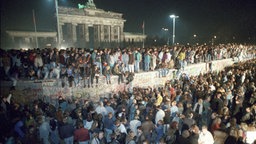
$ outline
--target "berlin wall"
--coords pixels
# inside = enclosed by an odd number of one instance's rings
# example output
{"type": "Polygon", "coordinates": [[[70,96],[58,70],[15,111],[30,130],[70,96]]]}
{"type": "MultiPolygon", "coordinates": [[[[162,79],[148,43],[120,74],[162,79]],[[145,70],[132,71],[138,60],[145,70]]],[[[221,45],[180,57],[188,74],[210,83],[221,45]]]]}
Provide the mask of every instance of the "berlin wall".
{"type": "MultiPolygon", "coordinates": [[[[118,91],[122,91],[130,89],[134,87],[146,87],[150,86],[152,87],[163,86],[167,80],[171,80],[175,77],[176,69],[170,69],[166,77],[161,77],[159,70],[147,72],[135,73],[134,80],[129,84],[122,83],[118,84],[117,76],[111,76],[111,84],[107,84],[104,76],[100,76],[98,87],[89,88],[84,86],[83,81],[76,86],[73,83],[73,87],[69,87],[67,83],[63,88],[60,80],[33,81],[26,80],[28,81],[18,81],[15,90],[16,91],[15,95],[20,97],[24,97],[25,101],[39,99],[43,99],[47,101],[52,103],[56,101],[56,99],[60,96],[67,98],[67,99],[72,98],[78,98],[91,100],[96,101],[103,97],[107,97],[111,94],[117,93],[118,91]]],[[[201,73],[205,73],[210,71],[209,63],[201,63],[197,64],[186,66],[183,72],[187,73],[189,75],[198,75],[201,73]]],[[[223,60],[219,60],[211,62],[212,64],[212,70],[217,71],[223,70],[224,68],[233,64],[234,63],[232,59],[225,59],[223,60]]],[[[1,94],[4,94],[9,88],[11,82],[1,82],[1,94]]]]}

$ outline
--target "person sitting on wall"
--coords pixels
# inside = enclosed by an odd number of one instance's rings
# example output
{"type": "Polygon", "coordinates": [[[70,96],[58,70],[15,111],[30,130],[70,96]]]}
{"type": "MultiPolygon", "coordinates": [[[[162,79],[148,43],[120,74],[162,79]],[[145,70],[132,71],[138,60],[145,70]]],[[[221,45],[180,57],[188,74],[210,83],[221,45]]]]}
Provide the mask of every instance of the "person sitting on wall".
{"type": "Polygon", "coordinates": [[[134,75],[135,77],[134,73],[128,72],[126,72],[125,76],[126,74],[126,80],[127,80],[126,84],[128,84],[134,80],[134,75]]]}
{"type": "Polygon", "coordinates": [[[31,67],[28,71],[28,73],[30,80],[34,80],[35,78],[35,72],[31,67]]]}

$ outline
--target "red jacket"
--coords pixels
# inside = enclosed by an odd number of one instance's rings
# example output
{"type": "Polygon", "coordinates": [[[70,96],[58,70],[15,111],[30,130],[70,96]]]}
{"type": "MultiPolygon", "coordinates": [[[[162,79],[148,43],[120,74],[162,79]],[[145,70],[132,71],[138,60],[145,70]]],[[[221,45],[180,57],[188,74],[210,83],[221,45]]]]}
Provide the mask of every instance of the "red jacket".
{"type": "Polygon", "coordinates": [[[82,128],[75,130],[74,135],[74,140],[78,142],[80,142],[90,140],[90,137],[88,129],[82,128]]]}

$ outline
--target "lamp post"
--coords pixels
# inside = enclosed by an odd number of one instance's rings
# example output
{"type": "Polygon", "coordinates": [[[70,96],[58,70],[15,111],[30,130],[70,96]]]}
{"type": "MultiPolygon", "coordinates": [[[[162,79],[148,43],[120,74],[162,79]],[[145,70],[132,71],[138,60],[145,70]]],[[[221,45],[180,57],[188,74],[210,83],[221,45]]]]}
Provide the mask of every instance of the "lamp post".
{"type": "Polygon", "coordinates": [[[212,45],[214,45],[215,41],[215,40],[217,37],[215,34],[212,39],[212,45]]]}
{"type": "Polygon", "coordinates": [[[197,35],[195,34],[193,35],[194,43],[197,44],[197,35]]]}
{"type": "Polygon", "coordinates": [[[173,20],[173,39],[172,42],[174,46],[175,43],[175,19],[180,17],[175,15],[170,15],[170,18],[174,19],[173,20]]]}
{"type": "Polygon", "coordinates": [[[166,36],[167,39],[167,45],[169,45],[169,40],[168,33],[169,29],[167,28],[162,28],[162,29],[164,32],[164,40],[166,36]]]}
{"type": "Polygon", "coordinates": [[[58,37],[57,42],[57,46],[59,49],[61,44],[60,33],[59,21],[58,10],[58,0],[55,0],[55,7],[56,11],[57,25],[57,39],[58,37]]]}

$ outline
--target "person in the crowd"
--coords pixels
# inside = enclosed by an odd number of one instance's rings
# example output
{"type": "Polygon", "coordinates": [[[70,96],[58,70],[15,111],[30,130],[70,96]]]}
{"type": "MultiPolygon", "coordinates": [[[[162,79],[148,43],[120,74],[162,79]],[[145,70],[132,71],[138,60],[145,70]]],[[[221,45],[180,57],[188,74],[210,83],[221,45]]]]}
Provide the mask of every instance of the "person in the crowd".
{"type": "Polygon", "coordinates": [[[124,50],[122,56],[122,61],[124,64],[126,72],[127,71],[129,71],[129,64],[128,66],[129,59],[129,55],[128,55],[126,50],[124,50]]]}
{"type": "Polygon", "coordinates": [[[128,54],[129,58],[127,59],[129,59],[128,64],[129,68],[129,72],[134,73],[134,69],[135,59],[133,52],[130,50],[128,50],[128,54]]]}
{"type": "Polygon", "coordinates": [[[164,132],[163,123],[164,125],[163,120],[159,120],[156,124],[156,129],[155,127],[156,135],[157,135],[155,140],[153,140],[157,143],[159,143],[161,139],[164,135],[164,132]]]}
{"type": "Polygon", "coordinates": [[[218,112],[219,114],[223,106],[223,100],[221,98],[222,94],[219,92],[218,92],[215,97],[212,101],[211,108],[213,111],[214,112],[218,112]]]}
{"type": "Polygon", "coordinates": [[[34,60],[34,68],[37,75],[37,78],[40,79],[41,79],[41,73],[43,65],[44,64],[40,53],[39,53],[37,54],[36,55],[36,56],[34,60]]]}
{"type": "Polygon", "coordinates": [[[110,66],[106,65],[103,69],[103,74],[106,78],[106,80],[107,84],[111,84],[111,78],[112,72],[110,68],[110,66]]]}
{"type": "Polygon", "coordinates": [[[174,122],[171,122],[170,126],[165,135],[165,141],[169,144],[176,143],[178,137],[179,137],[178,122],[176,121],[172,121],[174,122]]]}
{"type": "Polygon", "coordinates": [[[146,138],[144,134],[143,133],[142,128],[140,125],[137,129],[137,133],[135,141],[137,143],[141,143],[146,140],[146,138]]]}
{"type": "Polygon", "coordinates": [[[194,118],[192,117],[194,116],[193,113],[189,113],[191,114],[186,115],[183,119],[182,131],[185,130],[189,130],[190,129],[192,125],[196,124],[196,122],[194,118]]]}
{"type": "Polygon", "coordinates": [[[100,143],[99,136],[99,130],[97,130],[93,132],[92,137],[91,144],[99,144],[100,143]]]}
{"type": "Polygon", "coordinates": [[[141,127],[143,135],[144,135],[146,139],[149,139],[151,136],[151,132],[154,130],[155,126],[153,122],[149,119],[149,116],[146,116],[145,119],[144,123],[143,121],[141,127]]]}
{"type": "Polygon", "coordinates": [[[135,139],[135,133],[133,131],[129,131],[129,132],[126,137],[125,142],[125,144],[136,144],[135,139]]]}
{"type": "Polygon", "coordinates": [[[108,144],[107,141],[107,140],[104,134],[104,131],[100,131],[98,137],[100,144],[108,144]]]}
{"type": "Polygon", "coordinates": [[[188,138],[189,138],[190,134],[191,133],[187,130],[183,130],[185,131],[182,131],[182,133],[177,139],[177,144],[190,144],[190,142],[188,138]]]}
{"type": "Polygon", "coordinates": [[[17,135],[18,135],[18,139],[21,141],[23,141],[25,137],[25,131],[23,129],[24,125],[24,121],[23,123],[22,119],[20,115],[19,118],[18,116],[14,126],[14,130],[17,135]]]}
{"type": "Polygon", "coordinates": [[[203,101],[201,98],[199,99],[198,100],[198,101],[194,106],[193,110],[195,114],[195,119],[198,125],[201,125],[202,123],[202,114],[204,110],[203,101]]]}
{"type": "Polygon", "coordinates": [[[80,124],[79,122],[77,128],[74,132],[74,141],[79,143],[80,144],[89,144],[90,138],[89,130],[85,128],[84,127],[83,123],[80,122],[80,124]]]}
{"type": "Polygon", "coordinates": [[[163,98],[160,92],[156,92],[156,99],[155,106],[160,106],[163,100],[163,98]]]}
{"type": "Polygon", "coordinates": [[[110,112],[108,114],[104,119],[104,125],[105,135],[108,143],[109,142],[111,141],[111,135],[113,132],[115,128],[115,120],[113,116],[113,114],[114,113],[110,112]]]}
{"type": "Polygon", "coordinates": [[[161,119],[163,121],[165,116],[165,112],[159,107],[161,106],[157,106],[156,109],[157,110],[155,118],[155,124],[159,124],[158,123],[161,119]]]}
{"type": "Polygon", "coordinates": [[[50,127],[50,143],[55,144],[59,144],[60,142],[58,128],[58,121],[54,118],[52,118],[49,123],[50,127]]]}
{"type": "MultiPolygon", "coordinates": [[[[145,55],[144,53],[144,67],[145,71],[149,71],[150,70],[151,56],[150,52],[148,50],[145,55]]],[[[153,66],[152,65],[152,67],[153,67],[153,66]]]]}
{"type": "Polygon", "coordinates": [[[136,137],[137,133],[138,134],[137,130],[140,125],[141,127],[141,121],[139,120],[139,116],[135,116],[134,120],[131,120],[129,124],[129,126],[132,132],[133,131],[136,137]]]}
{"type": "Polygon", "coordinates": [[[213,136],[211,132],[209,131],[208,130],[207,126],[203,125],[202,128],[202,129],[199,135],[198,144],[213,144],[214,142],[213,136]]]}
{"type": "Polygon", "coordinates": [[[87,63],[85,69],[85,77],[84,84],[84,88],[86,88],[86,83],[87,85],[87,87],[90,88],[91,84],[91,79],[92,81],[91,76],[92,75],[91,64],[89,63],[87,63]]]}
{"type": "Polygon", "coordinates": [[[115,123],[116,128],[119,132],[120,130],[120,134],[121,133],[127,134],[127,131],[124,125],[123,126],[123,122],[122,124],[120,120],[116,120],[115,123]]]}
{"type": "Polygon", "coordinates": [[[100,114],[104,117],[108,114],[106,109],[103,103],[104,102],[99,102],[98,106],[96,107],[95,112],[98,114],[100,114]]]}
{"type": "Polygon", "coordinates": [[[142,54],[137,50],[139,49],[135,49],[134,54],[135,63],[134,64],[134,70],[137,74],[140,70],[140,64],[142,60],[142,54]]]}
{"type": "Polygon", "coordinates": [[[118,83],[119,85],[122,81],[123,84],[124,80],[123,75],[119,68],[119,65],[117,64],[116,63],[113,69],[113,73],[112,71],[113,75],[117,75],[118,77],[118,83]]]}
{"type": "Polygon", "coordinates": [[[66,117],[63,119],[63,123],[59,126],[59,132],[60,138],[64,140],[65,144],[73,144],[74,140],[74,126],[70,123],[68,123],[68,117],[66,117]]]}
{"type": "Polygon", "coordinates": [[[95,78],[96,87],[98,87],[100,73],[100,69],[99,68],[95,63],[92,68],[91,75],[91,86],[93,89],[94,79],[95,78]]]}
{"type": "Polygon", "coordinates": [[[199,144],[198,139],[199,141],[199,135],[200,131],[198,126],[196,125],[192,125],[190,129],[191,136],[190,134],[189,139],[189,140],[191,143],[192,144],[199,144]]]}
{"type": "Polygon", "coordinates": [[[49,144],[49,138],[50,130],[50,126],[48,122],[46,121],[44,116],[40,116],[38,122],[40,124],[39,129],[39,135],[40,139],[43,144],[49,144]]]}

